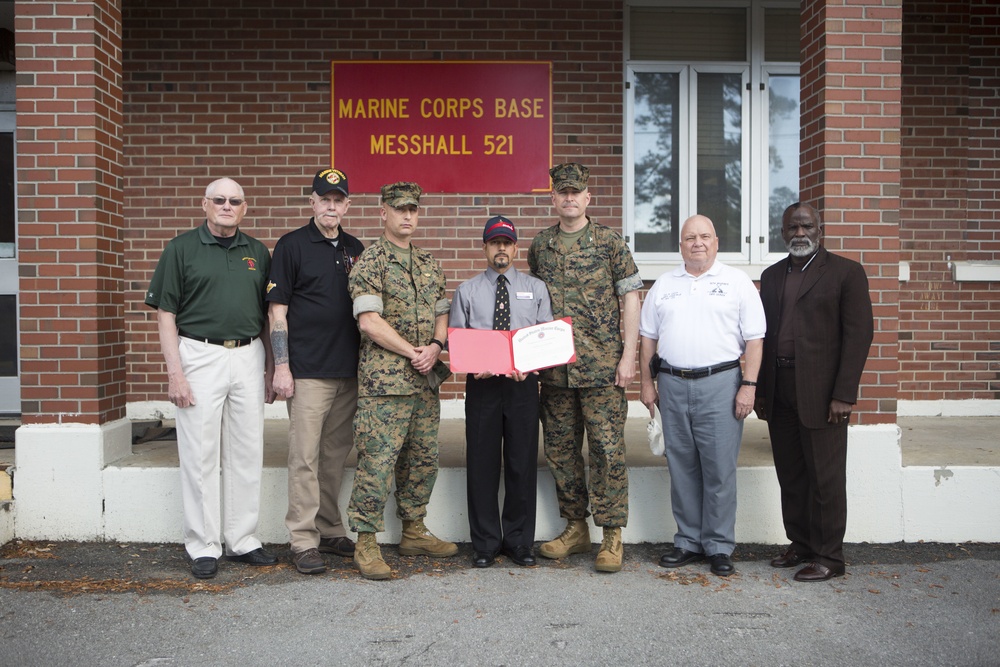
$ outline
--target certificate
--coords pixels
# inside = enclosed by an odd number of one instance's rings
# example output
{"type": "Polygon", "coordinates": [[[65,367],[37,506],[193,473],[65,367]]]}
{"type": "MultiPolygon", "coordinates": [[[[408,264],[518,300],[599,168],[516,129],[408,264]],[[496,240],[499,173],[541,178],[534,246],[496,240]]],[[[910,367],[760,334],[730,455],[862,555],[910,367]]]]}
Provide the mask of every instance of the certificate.
{"type": "Polygon", "coordinates": [[[574,362],[576,360],[571,317],[510,331],[482,330],[458,328],[449,328],[449,359],[452,373],[473,373],[490,372],[496,375],[510,375],[515,370],[524,373],[574,362]]]}

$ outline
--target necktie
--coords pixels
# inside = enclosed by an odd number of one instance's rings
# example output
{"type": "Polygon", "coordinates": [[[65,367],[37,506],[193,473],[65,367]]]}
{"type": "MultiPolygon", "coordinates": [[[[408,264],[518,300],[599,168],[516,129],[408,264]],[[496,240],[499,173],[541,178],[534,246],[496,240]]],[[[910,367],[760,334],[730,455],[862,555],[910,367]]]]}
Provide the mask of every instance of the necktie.
{"type": "Polygon", "coordinates": [[[506,285],[508,281],[503,275],[499,275],[497,282],[496,296],[493,327],[494,330],[510,330],[511,319],[510,314],[510,306],[509,293],[506,285]]]}

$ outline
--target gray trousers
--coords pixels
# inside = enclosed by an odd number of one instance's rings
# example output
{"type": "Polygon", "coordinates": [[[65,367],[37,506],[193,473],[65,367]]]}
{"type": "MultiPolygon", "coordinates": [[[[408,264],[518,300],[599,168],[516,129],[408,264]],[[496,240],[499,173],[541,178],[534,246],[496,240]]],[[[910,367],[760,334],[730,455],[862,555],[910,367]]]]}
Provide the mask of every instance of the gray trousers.
{"type": "Polygon", "coordinates": [[[703,378],[691,380],[660,373],[657,378],[665,444],[665,453],[670,473],[672,513],[678,528],[674,538],[675,547],[708,555],[723,554],[731,555],[735,546],[735,524],[737,501],[736,471],[744,423],[735,417],[735,398],[741,378],[739,367],[703,378]]]}

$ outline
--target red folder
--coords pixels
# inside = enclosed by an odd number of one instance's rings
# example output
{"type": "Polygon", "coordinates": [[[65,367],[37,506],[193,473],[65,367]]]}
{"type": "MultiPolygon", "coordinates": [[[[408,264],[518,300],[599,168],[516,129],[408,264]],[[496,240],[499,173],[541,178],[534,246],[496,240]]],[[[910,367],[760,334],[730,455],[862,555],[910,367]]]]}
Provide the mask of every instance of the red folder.
{"type": "MultiPolygon", "coordinates": [[[[544,328],[543,324],[511,331],[506,331],[454,328],[448,328],[449,363],[453,373],[479,373],[488,371],[496,375],[511,375],[515,369],[524,373],[574,362],[576,360],[575,349],[571,347],[568,358],[562,359],[554,363],[531,364],[524,368],[515,368],[513,340],[516,335],[529,329],[544,328]]],[[[560,318],[569,325],[572,333],[572,317],[560,318]]]]}

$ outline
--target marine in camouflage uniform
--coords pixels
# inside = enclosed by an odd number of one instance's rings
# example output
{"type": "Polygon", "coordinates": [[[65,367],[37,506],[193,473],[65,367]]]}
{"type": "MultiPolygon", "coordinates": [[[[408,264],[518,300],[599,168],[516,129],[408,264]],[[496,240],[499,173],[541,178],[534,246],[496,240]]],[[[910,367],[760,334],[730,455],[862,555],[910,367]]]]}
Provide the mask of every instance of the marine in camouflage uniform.
{"type": "Polygon", "coordinates": [[[360,534],[355,560],[365,577],[382,580],[391,574],[380,555],[373,533],[384,531],[384,511],[393,474],[396,484],[397,515],[403,520],[404,529],[399,551],[404,554],[453,555],[458,547],[433,537],[424,527],[423,520],[438,471],[438,434],[440,411],[438,388],[449,372],[438,358],[446,336],[449,307],[443,270],[430,253],[408,243],[416,224],[420,187],[414,183],[399,183],[383,186],[381,214],[386,224],[384,234],[365,250],[350,274],[349,287],[362,336],[359,365],[359,400],[354,425],[358,460],[348,513],[350,528],[360,534]]]}
{"type": "Polygon", "coordinates": [[[589,170],[583,165],[572,163],[552,167],[553,202],[561,223],[540,232],[532,242],[527,259],[532,273],[543,280],[549,289],[554,317],[572,317],[577,362],[541,372],[541,411],[546,459],[555,481],[560,514],[568,523],[563,535],[539,548],[542,555],[553,558],[591,550],[586,520],[589,505],[595,524],[604,528],[605,539],[597,560],[598,571],[617,571],[621,564],[620,528],[626,526],[628,514],[628,486],[624,434],[627,406],[624,388],[634,380],[641,278],[624,239],[612,229],[592,221],[585,211],[591,197],[588,188],[589,170]],[[589,498],[582,447],[586,431],[589,453],[590,481],[589,498]],[[619,331],[624,318],[624,341],[619,331]]]}

